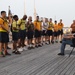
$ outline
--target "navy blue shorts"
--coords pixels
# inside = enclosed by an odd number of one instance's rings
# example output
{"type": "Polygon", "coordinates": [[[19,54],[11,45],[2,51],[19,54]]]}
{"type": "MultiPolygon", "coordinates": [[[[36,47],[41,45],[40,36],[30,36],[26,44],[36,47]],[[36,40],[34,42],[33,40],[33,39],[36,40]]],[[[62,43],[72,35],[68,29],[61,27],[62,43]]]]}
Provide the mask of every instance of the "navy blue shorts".
{"type": "Polygon", "coordinates": [[[51,30],[47,30],[48,37],[49,36],[53,36],[53,31],[51,30]]]}
{"type": "Polygon", "coordinates": [[[35,30],[35,38],[37,38],[41,37],[41,31],[35,30]]]}
{"type": "Polygon", "coordinates": [[[0,32],[0,42],[3,43],[8,43],[9,41],[9,34],[6,32],[0,32]]]}
{"type": "Polygon", "coordinates": [[[29,39],[33,39],[34,32],[32,31],[28,31],[27,34],[27,38],[29,39]]]}
{"type": "Polygon", "coordinates": [[[20,30],[19,33],[19,38],[23,40],[25,40],[27,32],[26,34],[26,30],[20,30]]]}
{"type": "Polygon", "coordinates": [[[58,35],[63,35],[63,28],[62,30],[58,30],[58,35]]]}
{"type": "Polygon", "coordinates": [[[75,33],[75,31],[72,31],[72,33],[75,33]]]}
{"type": "Polygon", "coordinates": [[[54,32],[54,36],[57,37],[58,35],[58,31],[56,32],[54,32]]]}
{"type": "Polygon", "coordinates": [[[47,36],[47,31],[45,30],[42,31],[42,36],[47,36]]]}
{"type": "Polygon", "coordinates": [[[12,40],[14,41],[18,41],[19,37],[19,33],[17,32],[12,32],[12,40]]]}

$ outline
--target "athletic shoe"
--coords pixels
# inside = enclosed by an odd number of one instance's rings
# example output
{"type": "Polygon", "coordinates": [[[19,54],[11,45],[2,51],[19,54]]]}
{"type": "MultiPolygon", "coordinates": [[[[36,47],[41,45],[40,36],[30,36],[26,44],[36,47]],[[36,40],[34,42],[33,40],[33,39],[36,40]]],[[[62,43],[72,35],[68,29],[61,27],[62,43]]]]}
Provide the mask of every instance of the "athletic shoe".
{"type": "Polygon", "coordinates": [[[27,48],[25,47],[23,47],[23,50],[27,50],[27,48]]]}
{"type": "Polygon", "coordinates": [[[7,52],[6,51],[6,55],[10,56],[11,54],[7,52]]]}
{"type": "Polygon", "coordinates": [[[18,51],[15,51],[15,54],[22,54],[18,51]]]}
{"type": "Polygon", "coordinates": [[[38,45],[35,45],[36,48],[38,48],[38,45]]]}
{"type": "Polygon", "coordinates": [[[54,44],[54,41],[51,41],[52,44],[54,44]]]}
{"type": "Polygon", "coordinates": [[[4,52],[1,52],[0,57],[5,57],[7,55],[3,54],[3,53],[4,52]]]}
{"type": "Polygon", "coordinates": [[[48,40],[45,44],[49,45],[49,44],[48,40]]]}
{"type": "Polygon", "coordinates": [[[9,48],[7,45],[7,49],[10,49],[12,48],[9,48]]]}
{"type": "Polygon", "coordinates": [[[58,41],[54,41],[57,43],[58,43],[58,41]]]}
{"type": "Polygon", "coordinates": [[[23,51],[23,48],[19,48],[18,51],[21,52],[23,51]]]}
{"type": "Polygon", "coordinates": [[[27,46],[25,43],[24,46],[27,46]]]}
{"type": "Polygon", "coordinates": [[[29,47],[28,46],[28,50],[31,50],[33,48],[29,47]]]}
{"type": "Polygon", "coordinates": [[[13,50],[12,53],[15,53],[15,50],[13,50]]]}
{"type": "Polygon", "coordinates": [[[59,42],[62,43],[62,41],[59,42]]]}
{"type": "Polygon", "coordinates": [[[62,53],[57,54],[63,56],[66,54],[62,53]]]}
{"type": "Polygon", "coordinates": [[[38,45],[38,47],[42,47],[42,45],[38,45]]]}
{"type": "Polygon", "coordinates": [[[50,42],[49,40],[49,44],[52,44],[50,42]]]}
{"type": "Polygon", "coordinates": [[[33,46],[30,48],[35,49],[35,47],[33,46]]]}

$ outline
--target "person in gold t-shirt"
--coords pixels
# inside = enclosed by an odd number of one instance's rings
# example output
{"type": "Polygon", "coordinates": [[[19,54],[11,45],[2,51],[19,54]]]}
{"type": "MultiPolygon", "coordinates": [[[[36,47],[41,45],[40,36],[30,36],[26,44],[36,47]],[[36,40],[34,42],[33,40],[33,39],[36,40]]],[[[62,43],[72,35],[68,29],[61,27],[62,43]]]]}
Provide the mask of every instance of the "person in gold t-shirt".
{"type": "Polygon", "coordinates": [[[70,28],[72,29],[72,33],[75,33],[75,20],[73,20],[73,23],[72,23],[70,28]]]}
{"type": "Polygon", "coordinates": [[[58,43],[58,26],[57,21],[55,21],[54,26],[54,42],[58,43]]]}
{"type": "Polygon", "coordinates": [[[60,43],[62,43],[62,41],[61,41],[63,37],[63,30],[64,24],[62,23],[62,19],[60,19],[60,22],[58,24],[58,34],[60,39],[60,43]]]}
{"type": "Polygon", "coordinates": [[[11,55],[7,52],[7,45],[9,41],[9,28],[8,23],[6,17],[6,12],[5,11],[1,11],[0,24],[0,56],[4,56],[3,57],[7,55],[11,55]],[[3,54],[2,48],[4,48],[4,52],[3,54]]]}
{"type": "Polygon", "coordinates": [[[49,44],[52,43],[53,43],[53,28],[54,26],[52,22],[52,18],[50,18],[50,19],[47,31],[49,44]]]}
{"type": "Polygon", "coordinates": [[[35,46],[37,47],[41,46],[41,35],[42,25],[40,20],[39,22],[39,16],[37,16],[35,21],[34,22],[35,35],[35,46]]]}

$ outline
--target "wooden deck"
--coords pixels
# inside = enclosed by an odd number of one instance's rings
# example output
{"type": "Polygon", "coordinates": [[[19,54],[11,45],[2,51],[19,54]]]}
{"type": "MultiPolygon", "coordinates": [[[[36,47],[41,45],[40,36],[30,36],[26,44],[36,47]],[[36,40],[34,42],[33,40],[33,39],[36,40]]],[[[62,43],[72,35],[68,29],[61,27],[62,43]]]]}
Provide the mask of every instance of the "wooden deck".
{"type": "MultiPolygon", "coordinates": [[[[23,54],[19,55],[16,55],[12,54],[12,56],[8,56],[4,58],[0,58],[0,75],[75,75],[75,52],[72,54],[70,58],[68,58],[68,54],[69,54],[72,48],[71,48],[68,46],[67,45],[66,51],[66,55],[64,56],[60,56],[56,55],[60,52],[60,44],[55,44],[53,45],[46,45],[42,47],[37,49],[37,48],[33,50],[28,50],[21,53],[23,54]]],[[[10,53],[11,53],[11,52],[9,49],[10,53]]]]}

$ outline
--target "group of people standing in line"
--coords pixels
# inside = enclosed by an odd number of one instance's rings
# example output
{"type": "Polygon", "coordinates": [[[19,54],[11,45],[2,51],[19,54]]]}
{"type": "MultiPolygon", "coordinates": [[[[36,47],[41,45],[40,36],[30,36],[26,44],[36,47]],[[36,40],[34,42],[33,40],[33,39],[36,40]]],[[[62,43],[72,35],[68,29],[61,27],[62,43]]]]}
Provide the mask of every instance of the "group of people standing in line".
{"type": "Polygon", "coordinates": [[[30,15],[27,19],[27,15],[24,15],[22,19],[19,19],[18,15],[14,15],[13,17],[9,16],[8,18],[6,15],[6,11],[1,11],[0,24],[0,55],[1,57],[5,57],[7,55],[12,55],[10,54],[9,54],[7,50],[9,39],[9,33],[12,32],[13,48],[12,53],[19,54],[21,54],[21,51],[26,50],[26,44],[25,46],[26,36],[27,38],[27,48],[30,50],[36,48],[41,47],[45,44],[49,45],[50,44],[58,43],[58,42],[62,43],[63,30],[64,24],[63,25],[62,20],[61,18],[59,23],[55,20],[53,23],[52,18],[48,19],[49,18],[43,18],[45,19],[41,18],[40,20],[39,16],[36,16],[36,20],[34,20],[34,23],[32,18],[30,15]]]}

